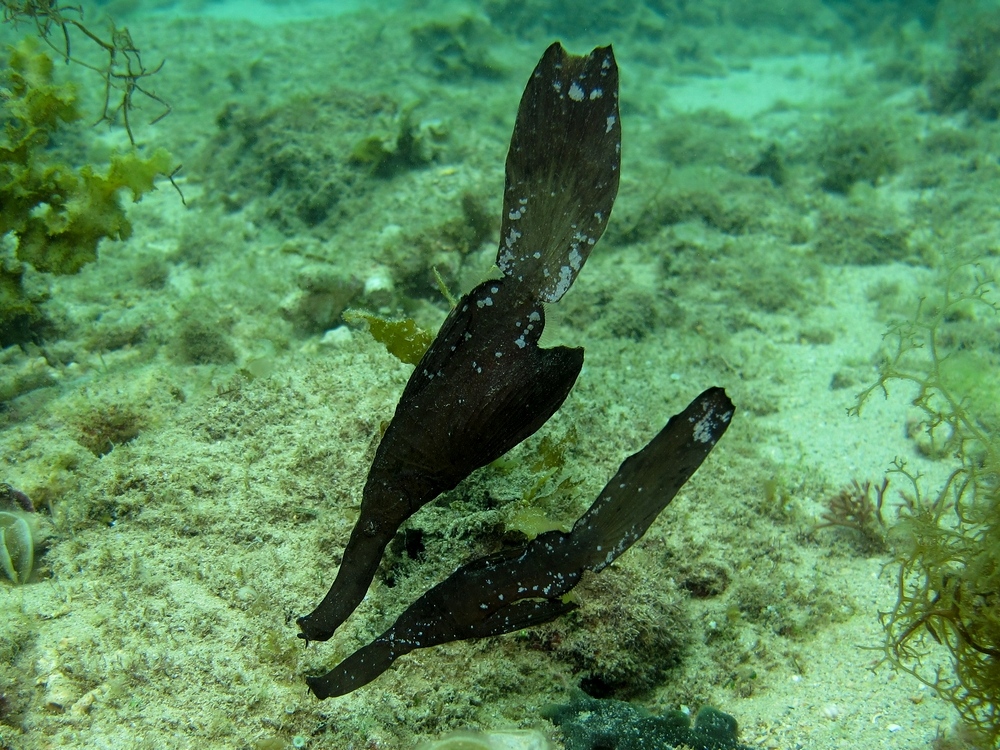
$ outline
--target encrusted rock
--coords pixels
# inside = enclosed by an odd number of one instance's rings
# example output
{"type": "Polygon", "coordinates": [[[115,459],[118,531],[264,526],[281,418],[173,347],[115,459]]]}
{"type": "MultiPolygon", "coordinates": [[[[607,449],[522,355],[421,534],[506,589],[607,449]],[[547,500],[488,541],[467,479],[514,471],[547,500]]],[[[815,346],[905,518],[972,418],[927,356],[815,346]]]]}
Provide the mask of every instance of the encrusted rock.
{"type": "Polygon", "coordinates": [[[74,681],[58,670],[53,672],[44,678],[45,691],[44,698],[45,707],[49,710],[55,712],[63,712],[75,704],[82,697],[82,691],[74,681]]]}

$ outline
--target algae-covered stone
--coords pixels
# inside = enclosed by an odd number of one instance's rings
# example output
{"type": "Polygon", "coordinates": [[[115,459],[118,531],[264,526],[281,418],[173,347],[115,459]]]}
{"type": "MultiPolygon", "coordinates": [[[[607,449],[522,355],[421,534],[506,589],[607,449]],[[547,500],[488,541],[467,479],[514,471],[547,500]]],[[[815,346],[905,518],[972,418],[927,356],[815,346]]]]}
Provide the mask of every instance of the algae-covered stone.
{"type": "Polygon", "coordinates": [[[869,122],[845,124],[833,129],[820,155],[820,165],[825,173],[820,186],[829,192],[847,194],[856,182],[866,182],[875,187],[884,177],[897,172],[902,163],[895,144],[896,138],[891,129],[882,123],[869,122]]]}
{"type": "Polygon", "coordinates": [[[569,704],[548,706],[542,714],[562,729],[564,747],[568,750],[634,750],[688,748],[695,750],[751,750],[749,746],[739,743],[737,723],[733,717],[707,706],[699,711],[692,726],[688,715],[679,711],[670,711],[657,716],[638,706],[621,701],[595,699],[580,693],[569,704]]]}

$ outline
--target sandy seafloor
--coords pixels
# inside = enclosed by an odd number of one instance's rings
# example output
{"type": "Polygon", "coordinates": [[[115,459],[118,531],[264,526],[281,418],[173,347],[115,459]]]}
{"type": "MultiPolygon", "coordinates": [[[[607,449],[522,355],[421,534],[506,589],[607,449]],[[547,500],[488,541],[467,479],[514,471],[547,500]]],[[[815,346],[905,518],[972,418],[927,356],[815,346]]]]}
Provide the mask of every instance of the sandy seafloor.
{"type": "MultiPolygon", "coordinates": [[[[907,388],[873,399],[859,418],[846,415],[858,391],[875,380],[881,336],[963,260],[997,263],[998,123],[963,111],[937,112],[928,106],[928,78],[953,64],[952,40],[969,4],[938,3],[938,16],[887,23],[804,0],[738,12],[719,2],[665,15],[668,4],[595,4],[590,21],[531,3],[381,9],[324,15],[320,3],[284,18],[279,6],[169,5],[123,17],[146,60],[167,60],[151,86],[174,110],[152,126],[153,102],[132,115],[137,140],[175,155],[186,208],[167,182],[130,209],[133,237],[101,244],[99,261],[66,278],[27,272],[33,289],[48,290],[45,334],[0,353],[7,396],[0,412],[1,479],[35,499],[48,541],[30,584],[0,586],[0,748],[279,748],[407,748],[454,730],[536,729],[559,747],[560,734],[539,712],[580,685],[657,710],[711,704],[738,718],[743,742],[762,749],[928,748],[957,721],[953,708],[912,678],[881,666],[879,613],[895,601],[887,553],[862,549],[849,530],[817,529],[826,501],[854,479],[877,481],[899,456],[933,482],[949,471],[948,461],[927,461],[908,434],[907,388]],[[534,437],[410,519],[424,550],[395,546],[361,608],[329,643],[302,647],[293,619],[313,608],[333,579],[379,433],[411,370],[339,313],[346,306],[411,318],[433,331],[448,310],[430,271],[436,267],[453,292],[464,292],[489,273],[497,241],[506,147],[523,84],[541,52],[558,37],[576,54],[612,41],[622,69],[623,183],[610,227],[567,297],[551,310],[546,340],[586,347],[584,371],[562,410],[534,437]],[[724,385],[738,407],[733,426],[695,477],[634,549],[578,588],[579,611],[525,633],[414,652],[365,689],[320,703],[307,692],[302,676],[333,664],[386,627],[407,604],[465,559],[495,550],[529,494],[545,515],[567,524],[582,512],[618,466],[703,388],[724,385]],[[887,169],[840,192],[830,189],[831,154],[854,137],[890,151],[887,169]],[[409,159],[377,171],[348,157],[372,136],[391,149],[406,128],[417,140],[409,159]],[[773,143],[785,170],[782,182],[750,174],[773,143]],[[538,465],[554,443],[563,451],[551,478],[538,465]]],[[[127,145],[121,129],[89,125],[89,118],[53,145],[82,165],[127,145]]],[[[94,79],[72,65],[56,72],[78,82],[83,107],[97,107],[94,79]]]]}

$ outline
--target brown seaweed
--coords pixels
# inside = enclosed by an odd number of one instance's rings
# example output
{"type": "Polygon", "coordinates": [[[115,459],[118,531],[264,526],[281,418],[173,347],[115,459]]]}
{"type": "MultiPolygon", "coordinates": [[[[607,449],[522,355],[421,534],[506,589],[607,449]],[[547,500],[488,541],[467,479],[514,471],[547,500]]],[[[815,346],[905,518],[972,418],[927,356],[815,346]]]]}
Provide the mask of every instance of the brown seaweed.
{"type": "Polygon", "coordinates": [[[626,459],[596,500],[568,533],[549,530],[523,547],[467,563],[421,597],[402,614],[388,630],[325,675],[306,678],[311,689],[319,699],[343,695],[376,679],[399,657],[411,651],[458,640],[504,634],[553,619],[578,605],[563,598],[579,581],[585,570],[599,572],[638,540],[705,459],[730,422],[734,407],[722,388],[710,388],[693,401],[683,412],[671,418],[661,432],[642,450],[626,459]]]}
{"type": "Polygon", "coordinates": [[[557,43],[550,46],[536,66],[522,97],[507,162],[502,237],[496,261],[505,277],[480,284],[459,301],[410,378],[380,444],[364,489],[360,516],[346,548],[337,578],[315,611],[298,619],[301,638],[327,641],[363,599],[387,545],[403,521],[428,502],[533,434],[562,404],[582,368],[583,349],[561,347],[542,349],[537,346],[545,321],[543,302],[555,302],[567,291],[604,229],[618,189],[620,157],[617,68],[611,47],[597,48],[586,56],[571,56],[557,43]]]}

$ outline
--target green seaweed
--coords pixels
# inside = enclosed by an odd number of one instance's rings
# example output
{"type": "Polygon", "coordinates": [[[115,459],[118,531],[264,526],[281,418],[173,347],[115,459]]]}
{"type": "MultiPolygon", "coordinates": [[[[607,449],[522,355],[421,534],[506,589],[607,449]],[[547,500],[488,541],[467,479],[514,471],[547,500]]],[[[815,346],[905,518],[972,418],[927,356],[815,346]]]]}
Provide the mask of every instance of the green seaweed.
{"type": "Polygon", "coordinates": [[[88,164],[75,173],[63,166],[47,165],[38,182],[27,176],[30,188],[39,199],[12,229],[19,242],[17,257],[41,271],[64,275],[76,273],[85,265],[96,260],[98,244],[103,238],[123,240],[131,236],[132,226],[117,195],[120,190],[128,190],[135,202],[154,188],[154,177],[169,175],[172,157],[164,150],[159,148],[147,159],[133,152],[113,155],[106,175],[99,174],[88,164]]]}
{"type": "Polygon", "coordinates": [[[177,334],[176,348],[178,359],[185,364],[199,365],[226,364],[233,363],[238,355],[222,329],[223,322],[192,315],[181,322],[177,334]]]}
{"type": "Polygon", "coordinates": [[[433,338],[432,334],[418,327],[413,319],[407,319],[394,321],[369,313],[358,311],[349,311],[344,313],[344,319],[349,322],[364,320],[368,325],[368,329],[374,339],[383,345],[387,351],[403,363],[416,365],[425,353],[433,338]]]}
{"type": "Polygon", "coordinates": [[[970,280],[967,266],[952,271],[938,301],[922,300],[914,318],[892,327],[886,336],[888,347],[877,382],[860,394],[854,410],[857,414],[875,390],[886,392],[890,381],[902,381],[918,388],[913,403],[923,414],[922,425],[935,454],[955,463],[941,487],[930,488],[898,458],[889,476],[904,486],[898,520],[889,533],[898,598],[892,609],[881,616],[886,635],[884,660],[919,679],[955,706],[964,721],[996,746],[1000,739],[1000,458],[996,346],[987,346],[995,337],[1000,318],[996,281],[977,268],[970,280]],[[947,652],[952,670],[935,667],[927,657],[941,646],[947,652]],[[967,347],[976,346],[974,356],[967,347]]]}
{"type": "Polygon", "coordinates": [[[476,78],[490,80],[501,78],[505,71],[505,65],[492,51],[492,44],[495,40],[495,32],[489,23],[479,15],[469,14],[460,14],[453,18],[430,19],[413,27],[411,34],[420,71],[443,80],[466,80],[476,78]]]}
{"type": "Polygon", "coordinates": [[[438,149],[438,144],[445,135],[440,123],[433,121],[416,121],[413,116],[414,105],[402,108],[398,114],[382,124],[384,129],[378,132],[368,134],[357,141],[351,150],[349,161],[354,164],[367,166],[373,176],[388,177],[407,170],[421,167],[433,161],[438,149]]]}
{"type": "Polygon", "coordinates": [[[943,114],[949,114],[964,110],[973,115],[985,120],[996,120],[1000,114],[1000,15],[994,10],[977,16],[951,43],[954,55],[949,71],[932,74],[927,81],[927,89],[932,109],[943,114]]]}
{"type": "Polygon", "coordinates": [[[97,257],[98,243],[103,239],[127,239],[133,230],[119,198],[120,191],[128,190],[134,202],[153,189],[156,176],[170,176],[172,159],[164,149],[158,149],[146,158],[134,150],[113,155],[104,175],[90,164],[77,168],[56,161],[48,148],[62,126],[80,119],[74,86],[54,83],[52,58],[39,49],[39,42],[30,37],[9,48],[8,68],[0,77],[7,93],[0,104],[0,120],[3,124],[0,145],[0,236],[10,233],[18,241],[14,255],[0,260],[0,345],[17,342],[41,316],[21,284],[24,264],[29,264],[39,271],[72,275],[97,257]]]}
{"type": "Polygon", "coordinates": [[[896,138],[890,127],[881,122],[849,122],[833,127],[827,135],[827,141],[822,149],[819,160],[825,175],[820,184],[823,189],[833,193],[848,194],[856,182],[866,182],[875,187],[885,177],[898,171],[901,161],[895,143],[896,138]]]}
{"type": "Polygon", "coordinates": [[[105,35],[97,33],[83,23],[84,7],[77,5],[64,5],[58,0],[0,0],[1,20],[16,27],[22,24],[34,27],[37,37],[68,63],[73,62],[100,75],[104,82],[103,105],[99,121],[111,123],[119,116],[131,144],[136,144],[130,121],[130,112],[134,107],[133,98],[138,94],[161,105],[163,110],[151,123],[157,122],[172,111],[167,102],[147,88],[146,79],[157,74],[163,66],[163,61],[152,68],[147,68],[142,61],[141,54],[128,29],[111,24],[110,33],[105,35]],[[70,40],[75,37],[98,49],[105,62],[101,65],[96,65],[74,56],[70,40]]]}

